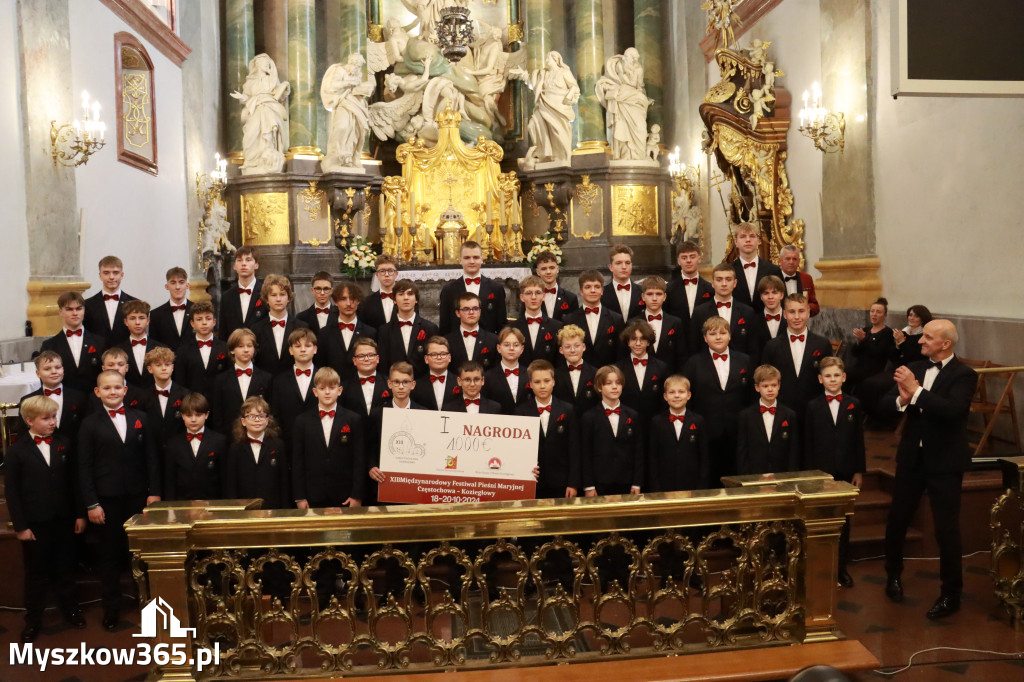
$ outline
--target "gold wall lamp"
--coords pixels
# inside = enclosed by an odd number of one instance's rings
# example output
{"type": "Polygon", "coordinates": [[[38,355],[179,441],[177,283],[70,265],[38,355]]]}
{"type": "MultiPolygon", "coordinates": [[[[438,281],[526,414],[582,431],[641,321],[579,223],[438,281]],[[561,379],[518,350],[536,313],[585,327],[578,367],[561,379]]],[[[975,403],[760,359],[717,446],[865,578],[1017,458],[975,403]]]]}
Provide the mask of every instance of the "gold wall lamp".
{"type": "Polygon", "coordinates": [[[843,111],[834,113],[821,105],[821,89],[818,83],[814,82],[812,86],[813,95],[810,99],[807,90],[803,94],[803,107],[800,112],[800,122],[799,131],[814,142],[815,148],[825,153],[843,152],[845,145],[845,119],[843,111]]]}
{"type": "Polygon", "coordinates": [[[82,91],[82,105],[84,112],[84,120],[75,119],[72,123],[65,123],[58,126],[56,120],[51,121],[51,146],[54,166],[58,164],[75,167],[86,164],[90,156],[105,146],[105,125],[99,118],[100,104],[96,101],[91,102],[87,91],[82,91]]]}

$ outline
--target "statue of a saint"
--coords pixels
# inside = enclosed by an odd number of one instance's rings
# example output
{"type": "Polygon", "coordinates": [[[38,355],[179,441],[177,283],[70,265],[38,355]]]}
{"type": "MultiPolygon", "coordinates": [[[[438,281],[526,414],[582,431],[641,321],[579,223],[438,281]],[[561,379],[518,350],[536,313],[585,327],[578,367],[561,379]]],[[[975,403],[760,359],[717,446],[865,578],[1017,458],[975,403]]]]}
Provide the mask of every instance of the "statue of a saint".
{"type": "Polygon", "coordinates": [[[236,249],[228,238],[230,223],[226,220],[227,206],[219,200],[211,200],[207,206],[207,216],[203,222],[202,254],[216,254],[222,249],[227,253],[234,253],[236,249]]]}
{"type": "Polygon", "coordinates": [[[290,84],[279,80],[275,62],[263,52],[249,62],[249,72],[241,92],[235,91],[230,95],[242,103],[241,119],[243,131],[243,146],[244,162],[240,170],[243,175],[262,174],[283,171],[288,143],[288,110],[286,101],[290,91],[290,84]]]}
{"type": "Polygon", "coordinates": [[[578,84],[569,67],[564,64],[562,57],[557,51],[550,51],[547,56],[544,68],[529,73],[521,69],[510,70],[510,77],[523,79],[534,94],[534,110],[527,129],[531,145],[524,158],[525,166],[530,167],[538,162],[557,161],[569,164],[572,150],[572,124],[575,118],[573,106],[579,99],[580,91],[578,84]]]}
{"type": "Polygon", "coordinates": [[[606,61],[604,74],[596,83],[595,92],[600,104],[605,107],[607,114],[607,125],[612,148],[612,159],[641,160],[646,159],[647,109],[654,102],[646,96],[643,69],[639,59],[639,52],[631,46],[621,55],[616,55],[606,61]]]}
{"type": "Polygon", "coordinates": [[[331,172],[347,167],[360,167],[360,158],[364,139],[369,129],[367,99],[375,90],[375,80],[371,78],[364,81],[362,75],[364,60],[360,53],[352,53],[346,62],[332,65],[325,74],[321,86],[321,99],[326,110],[330,112],[329,135],[326,155],[321,164],[323,172],[331,172]]]}

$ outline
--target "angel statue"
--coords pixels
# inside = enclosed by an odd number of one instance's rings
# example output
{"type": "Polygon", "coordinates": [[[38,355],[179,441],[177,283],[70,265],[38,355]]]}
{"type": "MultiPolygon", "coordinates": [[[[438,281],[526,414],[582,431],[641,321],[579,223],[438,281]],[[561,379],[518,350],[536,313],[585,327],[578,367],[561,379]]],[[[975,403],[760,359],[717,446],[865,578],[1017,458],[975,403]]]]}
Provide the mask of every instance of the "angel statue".
{"type": "Polygon", "coordinates": [[[510,53],[503,50],[502,28],[481,24],[480,38],[473,47],[470,59],[465,60],[462,66],[464,73],[477,78],[479,92],[470,97],[481,100],[488,120],[487,124],[493,128],[495,120],[503,127],[508,123],[498,108],[498,101],[501,94],[505,90],[510,72],[525,65],[526,51],[522,50],[510,53]]]}
{"type": "Polygon", "coordinates": [[[210,254],[216,254],[222,249],[227,253],[234,253],[236,249],[228,238],[230,223],[226,220],[227,210],[226,204],[216,200],[208,204],[207,216],[202,223],[203,229],[201,251],[203,255],[210,254]]]}
{"type": "Polygon", "coordinates": [[[267,54],[261,53],[249,61],[249,72],[241,91],[232,91],[231,96],[242,103],[241,119],[243,131],[242,143],[244,158],[240,173],[247,175],[282,172],[285,161],[285,153],[288,143],[288,111],[286,100],[290,92],[290,83],[280,81],[275,63],[267,54]]]}
{"type": "Polygon", "coordinates": [[[646,96],[643,68],[639,60],[639,52],[631,46],[621,55],[616,55],[606,61],[604,75],[599,78],[594,89],[599,102],[607,111],[607,127],[611,138],[613,159],[640,160],[646,159],[647,111],[653,101],[646,96]]]}
{"type": "Polygon", "coordinates": [[[565,65],[559,52],[550,50],[545,61],[545,67],[529,73],[519,67],[509,72],[510,77],[523,80],[534,93],[534,109],[527,127],[530,145],[523,160],[523,168],[532,168],[539,162],[556,161],[568,165],[571,157],[572,124],[575,118],[573,107],[579,99],[580,91],[578,84],[569,67],[565,65]]]}
{"type": "Polygon", "coordinates": [[[429,55],[423,62],[423,71],[420,75],[414,73],[403,76],[392,73],[385,75],[384,101],[376,102],[369,106],[369,124],[375,135],[382,140],[392,139],[398,137],[404,140],[415,135],[416,131],[407,129],[411,120],[420,113],[423,102],[423,91],[430,79],[429,68],[431,58],[429,55]]]}
{"type": "Polygon", "coordinates": [[[396,17],[388,18],[383,27],[383,33],[384,41],[379,43],[370,41],[367,45],[368,68],[371,73],[376,73],[385,70],[401,61],[406,50],[410,37],[396,17]]]}
{"type": "Polygon", "coordinates": [[[320,92],[323,105],[330,114],[327,153],[321,164],[323,172],[332,172],[345,168],[360,167],[359,161],[365,137],[369,129],[369,116],[367,98],[373,93],[376,84],[373,78],[362,80],[364,60],[360,53],[352,53],[346,63],[338,63],[329,67],[323,78],[320,92]]]}

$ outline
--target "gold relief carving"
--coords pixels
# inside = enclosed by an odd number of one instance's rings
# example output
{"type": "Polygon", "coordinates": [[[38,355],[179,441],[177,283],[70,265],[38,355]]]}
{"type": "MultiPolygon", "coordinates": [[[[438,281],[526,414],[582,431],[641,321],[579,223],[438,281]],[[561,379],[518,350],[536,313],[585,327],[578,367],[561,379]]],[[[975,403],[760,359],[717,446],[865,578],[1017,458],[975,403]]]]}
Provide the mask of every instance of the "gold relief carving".
{"type": "Polygon", "coordinates": [[[123,69],[133,69],[148,70],[148,66],[138,53],[133,49],[129,47],[122,47],[121,52],[121,64],[123,69]]]}
{"type": "Polygon", "coordinates": [[[379,24],[368,23],[367,28],[367,37],[370,41],[377,42],[383,42],[383,26],[379,24]]]}
{"type": "Polygon", "coordinates": [[[508,25],[508,41],[509,43],[522,41],[524,37],[524,29],[522,21],[508,25]]]}
{"type": "Polygon", "coordinates": [[[709,88],[704,98],[704,103],[722,103],[730,99],[736,91],[736,85],[730,81],[724,80],[709,88]]]}
{"type": "Polygon", "coordinates": [[[241,210],[243,245],[280,245],[290,243],[288,212],[288,194],[284,192],[268,192],[242,195],[241,210]]]}
{"type": "Polygon", "coordinates": [[[601,187],[590,183],[590,175],[582,175],[582,183],[575,186],[576,199],[588,218],[591,214],[592,209],[595,200],[599,200],[601,196],[601,187]]]}
{"type": "Polygon", "coordinates": [[[739,88],[736,93],[736,96],[734,101],[734,105],[737,111],[743,114],[746,114],[750,112],[752,106],[750,97],[744,88],[739,88]]]}
{"type": "Polygon", "coordinates": [[[319,219],[321,207],[326,196],[325,191],[318,189],[318,181],[310,181],[310,186],[299,193],[301,198],[304,210],[308,211],[309,221],[315,221],[319,219]]]}
{"type": "Polygon", "coordinates": [[[612,234],[618,236],[657,236],[659,231],[657,185],[612,185],[612,234]]]}
{"type": "Polygon", "coordinates": [[[124,131],[124,141],[133,147],[141,148],[149,144],[151,136],[151,118],[147,113],[150,104],[148,71],[144,73],[122,72],[122,111],[124,131]]]}
{"type": "Polygon", "coordinates": [[[534,193],[536,188],[535,183],[531,183],[528,191],[523,198],[524,206],[529,209],[534,217],[538,217],[540,209],[535,200],[534,193]]]}
{"type": "MultiPolygon", "coordinates": [[[[570,201],[570,207],[569,205],[571,232],[572,236],[589,242],[592,238],[600,236],[603,232],[603,221],[596,221],[600,227],[600,231],[596,233],[588,229],[582,232],[580,232],[576,229],[578,224],[575,217],[575,201],[570,201]]],[[[603,206],[598,206],[603,209],[603,206]]]]}

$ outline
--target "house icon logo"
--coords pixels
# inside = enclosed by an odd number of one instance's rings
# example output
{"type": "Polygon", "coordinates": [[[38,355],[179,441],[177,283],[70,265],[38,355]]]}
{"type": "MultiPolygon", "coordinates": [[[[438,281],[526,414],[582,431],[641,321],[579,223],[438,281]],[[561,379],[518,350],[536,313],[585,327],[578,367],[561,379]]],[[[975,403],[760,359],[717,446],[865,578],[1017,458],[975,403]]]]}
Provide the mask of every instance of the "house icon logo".
{"type": "Polygon", "coordinates": [[[168,605],[161,597],[155,597],[141,610],[141,633],[132,635],[137,638],[144,637],[151,638],[155,637],[160,629],[166,630],[171,638],[182,637],[187,637],[190,632],[193,638],[196,634],[196,628],[182,628],[178,619],[174,614],[173,608],[168,605]]]}

